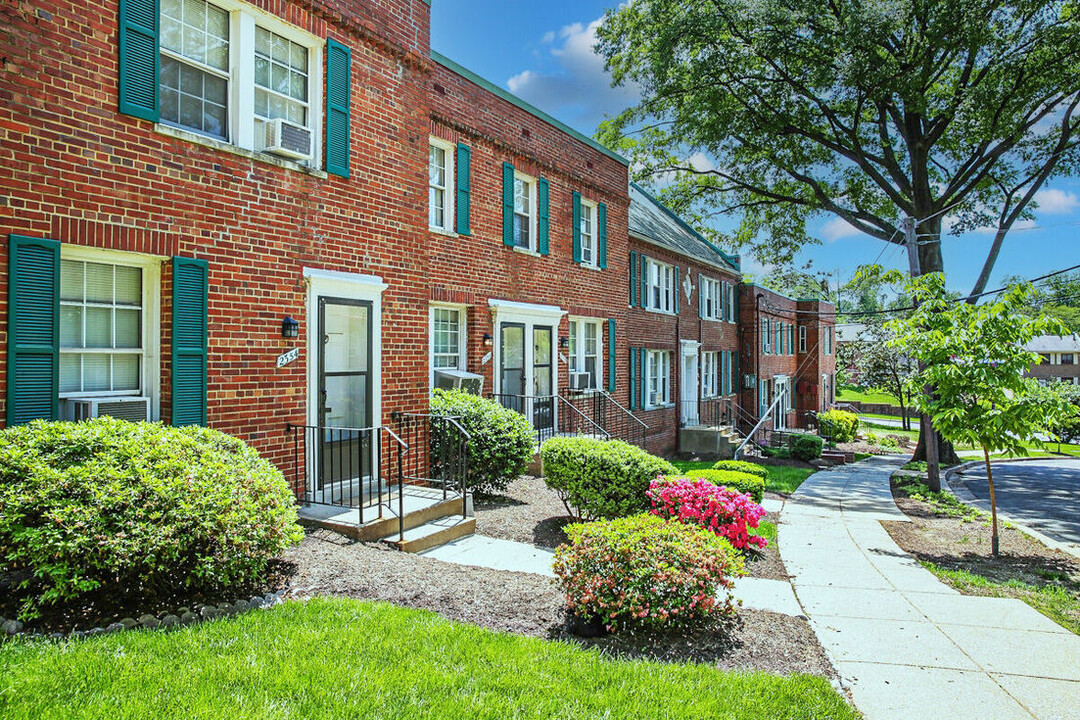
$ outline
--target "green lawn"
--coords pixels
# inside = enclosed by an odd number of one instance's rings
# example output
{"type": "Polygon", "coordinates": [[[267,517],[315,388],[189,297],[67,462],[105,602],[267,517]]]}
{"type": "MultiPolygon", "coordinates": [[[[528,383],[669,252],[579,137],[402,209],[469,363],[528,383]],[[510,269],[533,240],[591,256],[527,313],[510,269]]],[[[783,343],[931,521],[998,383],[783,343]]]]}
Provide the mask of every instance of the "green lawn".
{"type": "Polygon", "coordinates": [[[869,390],[858,390],[850,388],[841,388],[837,390],[836,397],[837,402],[841,403],[846,402],[860,402],[880,404],[899,405],[897,399],[893,396],[887,393],[869,390]]]}
{"type": "MultiPolygon", "coordinates": [[[[784,495],[788,495],[794,492],[804,480],[817,470],[813,468],[809,468],[762,465],[770,475],[766,480],[766,490],[784,495]]],[[[690,470],[707,469],[712,468],[714,462],[672,461],[675,466],[682,472],[690,470]]]]}
{"type": "Polygon", "coordinates": [[[217,720],[287,718],[296,720],[458,718],[482,719],[575,718],[851,718],[858,716],[823,678],[807,676],[778,677],[760,673],[720,672],[708,666],[610,659],[571,644],[502,634],[444,620],[432,613],[344,599],[316,599],[168,632],[135,631],[61,643],[16,641],[0,646],[0,717],[10,720],[38,718],[181,719],[217,720]]]}

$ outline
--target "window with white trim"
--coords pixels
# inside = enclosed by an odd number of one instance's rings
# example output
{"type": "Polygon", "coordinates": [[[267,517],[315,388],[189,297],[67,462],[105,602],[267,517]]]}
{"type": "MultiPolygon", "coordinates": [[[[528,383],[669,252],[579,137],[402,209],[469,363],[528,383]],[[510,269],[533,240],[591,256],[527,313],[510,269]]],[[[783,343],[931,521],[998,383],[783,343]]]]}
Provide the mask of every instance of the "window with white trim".
{"type": "Polygon", "coordinates": [[[703,318],[718,321],[722,319],[722,289],[720,281],[706,277],[702,277],[701,288],[699,294],[699,302],[701,305],[701,314],[703,318]]]}
{"type": "Polygon", "coordinates": [[[451,232],[454,214],[453,207],[453,190],[454,158],[453,149],[450,144],[432,139],[429,143],[429,228],[451,232]]]}
{"type": "Polygon", "coordinates": [[[703,351],[702,356],[701,389],[701,394],[703,398],[707,398],[714,397],[720,394],[720,371],[718,359],[719,353],[715,351],[703,351]]]}
{"type": "Polygon", "coordinates": [[[598,261],[597,236],[597,207],[596,203],[582,199],[580,205],[580,240],[581,262],[585,266],[597,267],[598,261]]]}
{"type": "Polygon", "coordinates": [[[536,251],[537,189],[537,184],[535,179],[515,171],[514,184],[514,247],[536,251]]]}
{"type": "Polygon", "coordinates": [[[670,384],[671,352],[659,350],[646,350],[646,404],[649,408],[670,404],[670,384]]]}
{"type": "Polygon", "coordinates": [[[431,382],[434,387],[434,370],[445,369],[466,370],[466,334],[465,313],[464,308],[434,305],[430,309],[431,382]]]}
{"type": "Polygon", "coordinates": [[[319,62],[323,41],[256,10],[253,6],[234,0],[162,0],[160,22],[160,122],[253,150],[272,152],[269,122],[277,120],[296,126],[290,134],[296,144],[281,142],[291,149],[276,151],[292,159],[314,164],[317,160],[316,143],[319,124],[318,96],[321,86],[319,62]],[[305,130],[308,141],[303,152],[299,149],[305,130]]]}
{"type": "Polygon", "coordinates": [[[833,350],[834,331],[834,327],[830,326],[824,329],[824,355],[831,355],[833,350]]]}
{"type": "Polygon", "coordinates": [[[784,323],[781,321],[777,321],[775,328],[775,341],[776,351],[778,355],[785,355],[784,340],[784,323]]]}
{"type": "Polygon", "coordinates": [[[771,320],[767,318],[763,318],[761,321],[761,327],[762,349],[763,354],[771,354],[771,320]]]}
{"type": "Polygon", "coordinates": [[[807,329],[805,325],[798,327],[798,346],[799,352],[804,353],[807,351],[807,329]]]}
{"type": "Polygon", "coordinates": [[[736,322],[736,286],[732,284],[728,283],[726,287],[727,296],[726,307],[726,320],[729,322],[736,322]]]}
{"type": "Polygon", "coordinates": [[[601,371],[603,367],[602,352],[602,320],[576,318],[569,321],[569,341],[568,352],[569,370],[571,374],[584,373],[589,376],[584,385],[575,386],[579,389],[599,389],[601,382],[601,371]]]}
{"type": "Polygon", "coordinates": [[[675,290],[674,285],[674,266],[659,262],[651,258],[647,258],[646,266],[647,278],[647,308],[653,310],[672,313],[674,305],[673,294],[675,290]]]}

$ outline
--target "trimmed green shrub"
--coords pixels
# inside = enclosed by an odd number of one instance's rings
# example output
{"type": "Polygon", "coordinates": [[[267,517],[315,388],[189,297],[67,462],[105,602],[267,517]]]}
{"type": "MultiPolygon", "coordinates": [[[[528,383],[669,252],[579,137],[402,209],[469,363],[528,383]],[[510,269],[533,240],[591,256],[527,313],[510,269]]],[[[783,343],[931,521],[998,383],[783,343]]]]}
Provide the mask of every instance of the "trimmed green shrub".
{"type": "Polygon", "coordinates": [[[820,458],[822,453],[823,443],[823,439],[817,436],[804,433],[794,433],[789,436],[788,441],[791,457],[806,462],[820,458]]]}
{"type": "Polygon", "coordinates": [[[758,476],[730,470],[704,469],[700,470],[692,470],[682,473],[684,477],[694,479],[704,479],[718,486],[723,486],[740,493],[750,494],[755,503],[761,503],[765,487],[765,480],[758,476]]]}
{"type": "Polygon", "coordinates": [[[721,460],[713,465],[713,469],[733,471],[753,475],[759,477],[763,480],[768,480],[768,470],[763,466],[753,462],[734,460],[721,460]]]}
{"type": "Polygon", "coordinates": [[[777,447],[767,446],[762,448],[761,447],[761,452],[767,457],[783,459],[789,459],[791,456],[789,447],[777,447]]]}
{"type": "Polygon", "coordinates": [[[835,443],[853,442],[859,429],[859,417],[853,413],[836,409],[831,409],[817,415],[820,435],[831,439],[835,443]]]}
{"type": "Polygon", "coordinates": [[[704,528],[645,514],[607,521],[568,525],[565,529],[570,542],[556,550],[553,568],[567,596],[569,610],[583,620],[598,618],[610,629],[643,628],[664,628],[697,624],[712,618],[733,615],[736,609],[731,594],[734,578],[744,574],[742,559],[726,539],[704,528]]]}
{"type": "Polygon", "coordinates": [[[526,471],[535,449],[536,437],[533,429],[527,418],[519,412],[504,407],[494,400],[458,390],[436,389],[431,400],[431,414],[455,417],[470,436],[468,447],[468,466],[470,490],[482,493],[496,493],[504,491],[510,483],[526,471]]]}
{"type": "Polygon", "coordinates": [[[651,483],[657,476],[678,474],[678,470],[670,463],[652,455],[636,446],[617,440],[601,440],[579,437],[547,439],[541,449],[545,483],[557,492],[571,514],[588,519],[623,517],[648,510],[649,503],[646,493],[651,483]]]}
{"type": "Polygon", "coordinates": [[[0,431],[0,572],[8,573],[23,599],[19,616],[33,619],[47,606],[88,601],[95,595],[115,602],[124,598],[167,599],[179,593],[218,591],[258,580],[269,560],[302,538],[292,494],[281,472],[240,440],[201,426],[177,428],[150,423],[132,423],[106,417],[79,423],[37,421],[0,431]]]}

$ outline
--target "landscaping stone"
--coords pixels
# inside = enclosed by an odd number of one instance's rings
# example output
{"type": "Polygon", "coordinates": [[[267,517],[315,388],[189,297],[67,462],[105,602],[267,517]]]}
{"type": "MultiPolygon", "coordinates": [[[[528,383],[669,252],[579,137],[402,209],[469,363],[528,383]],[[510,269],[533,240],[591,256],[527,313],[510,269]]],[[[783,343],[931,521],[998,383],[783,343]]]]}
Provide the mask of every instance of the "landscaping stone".
{"type": "Polygon", "coordinates": [[[241,599],[236,601],[233,605],[233,612],[237,613],[241,613],[250,610],[252,606],[245,600],[241,599]]]}
{"type": "Polygon", "coordinates": [[[5,620],[0,627],[6,635],[15,635],[21,632],[25,624],[17,620],[5,620]]]}
{"type": "Polygon", "coordinates": [[[185,624],[191,624],[197,621],[198,617],[194,612],[186,611],[181,614],[180,619],[181,623],[185,624]]]}
{"type": "Polygon", "coordinates": [[[107,633],[111,633],[126,629],[124,624],[120,622],[114,622],[106,626],[105,630],[107,633]]]}
{"type": "Polygon", "coordinates": [[[161,619],[160,623],[162,627],[170,627],[178,625],[180,621],[180,619],[177,615],[173,614],[167,614],[161,619]]]}
{"type": "Polygon", "coordinates": [[[209,606],[203,606],[200,610],[201,617],[205,620],[211,620],[219,617],[223,614],[219,609],[209,606]]]}
{"type": "Polygon", "coordinates": [[[161,624],[156,616],[148,614],[146,614],[139,617],[138,621],[141,626],[148,629],[153,629],[157,627],[161,624]]]}
{"type": "Polygon", "coordinates": [[[139,622],[133,618],[126,617],[118,621],[123,624],[125,628],[130,629],[135,627],[139,622]]]}

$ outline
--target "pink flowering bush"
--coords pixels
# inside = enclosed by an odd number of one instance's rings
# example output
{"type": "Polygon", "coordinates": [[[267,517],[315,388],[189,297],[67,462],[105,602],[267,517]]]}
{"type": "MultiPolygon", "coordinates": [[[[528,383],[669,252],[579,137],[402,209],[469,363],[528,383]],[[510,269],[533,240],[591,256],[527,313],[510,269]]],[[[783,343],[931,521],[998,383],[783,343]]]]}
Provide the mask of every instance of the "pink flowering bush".
{"type": "Polygon", "coordinates": [[[569,610],[582,619],[599,618],[610,630],[691,625],[713,618],[734,615],[735,607],[731,594],[733,578],[744,574],[742,559],[726,539],[697,527],[642,514],[613,520],[569,525],[565,530],[571,543],[559,547],[555,553],[554,570],[567,596],[569,610]]]}
{"type": "Polygon", "coordinates": [[[727,539],[736,549],[745,550],[751,547],[761,548],[767,545],[767,540],[758,536],[749,534],[749,529],[757,528],[760,520],[766,513],[763,507],[752,500],[750,496],[715,484],[705,479],[683,478],[656,478],[647,493],[652,503],[652,514],[665,518],[703,527],[727,539]]]}

